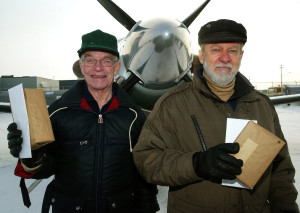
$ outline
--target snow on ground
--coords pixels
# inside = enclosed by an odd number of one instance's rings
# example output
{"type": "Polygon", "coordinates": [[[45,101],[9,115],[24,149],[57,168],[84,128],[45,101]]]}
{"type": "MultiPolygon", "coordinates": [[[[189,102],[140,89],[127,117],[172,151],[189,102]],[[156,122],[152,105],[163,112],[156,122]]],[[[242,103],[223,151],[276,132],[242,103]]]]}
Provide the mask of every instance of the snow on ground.
{"type": "MultiPolygon", "coordinates": [[[[10,113],[0,113],[0,185],[0,212],[9,213],[35,213],[40,212],[45,188],[52,178],[42,181],[30,194],[32,206],[28,209],[23,205],[19,184],[20,179],[13,174],[17,160],[10,155],[7,146],[7,125],[13,121],[10,113]]],[[[300,140],[299,142],[300,134],[300,106],[288,106],[277,106],[276,108],[285,137],[288,142],[291,157],[296,170],[295,183],[298,193],[300,190],[300,172],[296,169],[300,168],[300,140]]],[[[167,197],[168,187],[159,187],[158,199],[159,201],[161,210],[158,213],[166,213],[167,205],[167,197]]],[[[34,181],[32,180],[26,180],[27,187],[34,181]]],[[[297,202],[300,207],[300,196],[298,196],[297,202]]]]}

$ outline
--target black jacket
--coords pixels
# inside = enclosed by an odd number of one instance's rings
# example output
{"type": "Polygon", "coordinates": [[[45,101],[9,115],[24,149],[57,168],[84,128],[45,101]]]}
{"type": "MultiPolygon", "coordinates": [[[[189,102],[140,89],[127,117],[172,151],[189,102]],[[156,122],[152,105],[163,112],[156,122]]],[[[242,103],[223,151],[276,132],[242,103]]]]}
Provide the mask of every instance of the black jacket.
{"type": "Polygon", "coordinates": [[[43,164],[41,169],[35,174],[33,178],[47,178],[54,174],[55,178],[46,193],[43,204],[44,208],[50,203],[52,207],[53,212],[57,213],[76,212],[94,213],[107,212],[155,212],[159,210],[156,198],[157,190],[156,186],[146,183],[137,172],[133,162],[131,150],[136,143],[141,129],[145,121],[145,116],[141,110],[117,84],[113,83],[114,98],[98,113],[92,110],[84,99],[83,93],[85,85],[85,81],[80,81],[49,107],[49,113],[55,138],[56,141],[44,147],[43,150],[46,154],[46,160],[43,164]]]}

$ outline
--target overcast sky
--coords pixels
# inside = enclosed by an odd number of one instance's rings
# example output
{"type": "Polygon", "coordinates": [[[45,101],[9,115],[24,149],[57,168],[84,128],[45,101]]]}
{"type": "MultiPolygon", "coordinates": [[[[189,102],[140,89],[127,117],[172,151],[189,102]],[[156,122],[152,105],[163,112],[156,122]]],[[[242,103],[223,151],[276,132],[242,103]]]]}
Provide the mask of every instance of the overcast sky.
{"type": "MultiPolygon", "coordinates": [[[[80,47],[82,34],[98,29],[114,34],[118,39],[127,35],[128,31],[120,24],[95,0],[44,0],[40,1],[34,0],[1,0],[0,15],[0,50],[1,66],[0,75],[29,76],[37,76],[54,79],[77,79],[72,70],[72,65],[78,58],[77,51],[80,47]]],[[[245,47],[245,51],[240,71],[253,82],[262,81],[280,81],[280,65],[283,65],[283,81],[300,81],[300,42],[300,29],[299,25],[300,15],[300,0],[212,0],[189,28],[194,52],[198,53],[197,35],[201,26],[209,21],[224,18],[233,19],[243,24],[248,32],[248,41],[245,47]]],[[[188,0],[180,1],[162,0],[113,0],[136,21],[149,19],[157,17],[166,17],[183,20],[204,1],[188,0]]]]}

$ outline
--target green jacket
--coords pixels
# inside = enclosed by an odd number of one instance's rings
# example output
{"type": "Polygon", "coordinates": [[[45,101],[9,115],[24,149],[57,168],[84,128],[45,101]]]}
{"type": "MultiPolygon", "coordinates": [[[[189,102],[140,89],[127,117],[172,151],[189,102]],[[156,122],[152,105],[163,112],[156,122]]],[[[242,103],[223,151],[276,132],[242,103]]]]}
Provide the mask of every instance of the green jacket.
{"type": "Polygon", "coordinates": [[[282,149],[256,185],[253,190],[243,189],[223,186],[219,183],[202,180],[195,174],[192,162],[192,157],[195,152],[203,151],[194,125],[191,116],[195,116],[201,129],[205,141],[208,148],[225,142],[226,122],[228,118],[234,118],[256,120],[262,126],[285,141],[279,122],[277,114],[273,105],[268,97],[254,90],[249,81],[242,75],[238,73],[235,86],[235,93],[228,102],[224,102],[211,92],[199,77],[195,76],[193,82],[183,84],[168,92],[159,99],[145,124],[133,152],[135,164],[142,175],[148,182],[160,185],[169,186],[168,203],[168,212],[172,213],[217,212],[225,213],[246,212],[252,213],[257,212],[280,212],[280,209],[294,210],[300,212],[296,203],[297,193],[293,183],[295,171],[290,158],[287,145],[282,149]],[[230,104],[232,100],[236,105],[235,111],[230,104]]]}

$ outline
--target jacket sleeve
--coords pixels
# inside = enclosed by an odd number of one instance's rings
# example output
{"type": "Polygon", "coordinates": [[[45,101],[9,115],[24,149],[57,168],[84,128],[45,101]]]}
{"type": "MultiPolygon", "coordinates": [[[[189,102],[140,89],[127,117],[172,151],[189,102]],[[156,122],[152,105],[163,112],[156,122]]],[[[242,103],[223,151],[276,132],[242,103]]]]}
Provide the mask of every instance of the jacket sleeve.
{"type": "MultiPolygon", "coordinates": [[[[135,187],[135,208],[134,208],[136,213],[153,213],[159,211],[159,206],[156,195],[158,194],[157,186],[153,184],[147,183],[140,174],[136,170],[135,187]]],[[[146,118],[145,117],[144,113],[141,112],[143,111],[138,111],[138,119],[135,126],[133,134],[133,145],[135,146],[137,142],[139,135],[146,118]]]]}
{"type": "Polygon", "coordinates": [[[166,105],[157,103],[156,106],[150,114],[143,128],[137,144],[133,151],[133,155],[136,166],[140,173],[148,182],[165,186],[177,186],[190,183],[199,180],[199,177],[195,174],[192,162],[192,157],[195,152],[187,152],[182,149],[176,133],[176,129],[173,122],[172,116],[168,110],[166,105]]]}
{"type": "MultiPolygon", "coordinates": [[[[288,149],[288,145],[287,143],[276,157],[273,162],[272,174],[271,179],[271,187],[269,196],[269,200],[273,211],[275,212],[279,210],[289,210],[293,212],[299,212],[299,210],[296,202],[297,196],[297,191],[294,185],[295,168],[294,167],[291,160],[288,149]]],[[[272,106],[272,111],[274,112],[274,116],[275,134],[282,139],[285,140],[280,126],[279,119],[274,107],[272,106]]]]}
{"type": "Polygon", "coordinates": [[[47,145],[39,150],[38,151],[42,153],[43,153],[44,157],[41,164],[38,165],[34,167],[31,167],[22,162],[22,161],[23,160],[19,159],[16,167],[14,173],[17,176],[28,179],[42,179],[47,178],[53,175],[55,173],[53,172],[55,163],[53,163],[54,161],[53,157],[47,150],[49,145],[47,145]]]}

